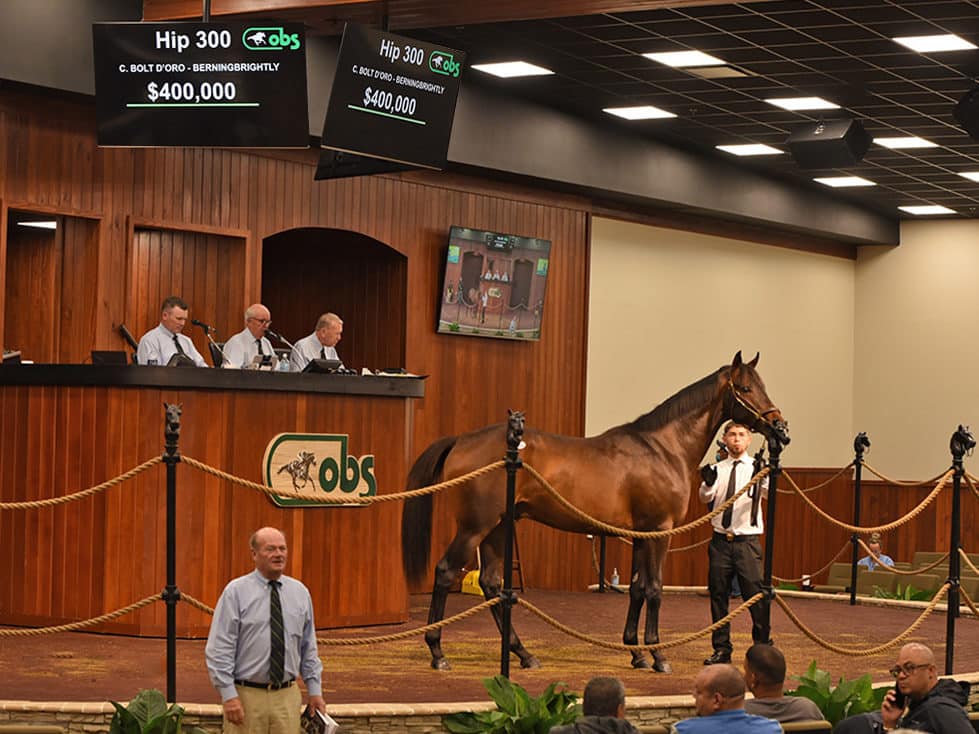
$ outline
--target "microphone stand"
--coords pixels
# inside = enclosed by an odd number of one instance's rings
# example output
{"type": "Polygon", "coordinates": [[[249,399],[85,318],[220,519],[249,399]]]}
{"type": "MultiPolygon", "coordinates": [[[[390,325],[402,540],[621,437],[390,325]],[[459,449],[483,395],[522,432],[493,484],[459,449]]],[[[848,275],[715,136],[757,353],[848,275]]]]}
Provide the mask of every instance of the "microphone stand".
{"type": "Polygon", "coordinates": [[[221,356],[221,364],[215,366],[219,368],[223,367],[225,363],[230,363],[226,357],[222,348],[215,340],[212,335],[212,331],[217,334],[217,330],[210,326],[205,324],[198,324],[205,332],[205,334],[209,341],[221,356]]]}

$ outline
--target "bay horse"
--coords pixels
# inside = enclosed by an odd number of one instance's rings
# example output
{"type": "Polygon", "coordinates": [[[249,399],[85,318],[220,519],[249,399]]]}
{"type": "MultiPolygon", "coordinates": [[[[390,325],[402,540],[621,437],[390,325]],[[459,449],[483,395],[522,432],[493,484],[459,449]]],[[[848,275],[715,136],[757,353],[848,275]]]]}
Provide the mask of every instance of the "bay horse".
{"type": "MultiPolygon", "coordinates": [[[[612,525],[642,531],[671,529],[685,517],[691,490],[700,485],[699,466],[722,423],[730,418],[770,438],[788,444],[787,424],[769,397],[756,368],[759,357],[743,363],[740,350],[731,362],[684,389],[635,420],[588,439],[527,430],[520,458],[535,469],[571,503],[587,514],[612,525]]],[[[504,552],[505,474],[502,470],[481,476],[447,492],[458,530],[435,569],[428,624],[443,620],[449,587],[479,546],[481,562],[479,582],[486,600],[500,595],[504,552]]],[[[499,424],[462,435],[438,439],[421,454],[409,472],[407,485],[410,490],[457,477],[499,460],[504,452],[506,425],[499,424]]],[[[637,644],[638,620],[644,603],[647,607],[643,644],[659,643],[658,623],[662,588],[662,567],[670,539],[634,539],[628,613],[623,634],[624,644],[637,644]]],[[[402,517],[403,568],[408,581],[418,583],[428,571],[432,523],[432,494],[406,501],[402,517]]],[[[528,472],[517,472],[515,517],[529,518],[564,531],[593,534],[600,532],[561,506],[528,472]]],[[[654,650],[652,665],[643,651],[632,652],[632,666],[670,673],[672,668],[662,653],[654,650]]],[[[435,669],[447,670],[451,668],[441,649],[440,629],[425,635],[435,669]]],[[[511,649],[524,668],[540,667],[538,660],[525,649],[511,626],[511,649]]],[[[491,610],[498,627],[503,613],[498,605],[491,610]]]]}

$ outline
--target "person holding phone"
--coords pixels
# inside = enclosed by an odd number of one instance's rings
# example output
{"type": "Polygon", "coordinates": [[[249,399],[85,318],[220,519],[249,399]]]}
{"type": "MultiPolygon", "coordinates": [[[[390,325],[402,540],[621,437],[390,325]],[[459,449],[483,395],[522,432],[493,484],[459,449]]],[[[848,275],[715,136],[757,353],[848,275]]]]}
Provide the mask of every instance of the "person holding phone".
{"type": "Polygon", "coordinates": [[[874,734],[893,730],[899,727],[934,734],[975,734],[963,707],[968,701],[970,683],[938,678],[933,651],[922,643],[909,643],[902,647],[895,665],[889,671],[895,678],[895,688],[886,695],[879,712],[856,715],[839,722],[834,729],[834,734],[874,734]]]}

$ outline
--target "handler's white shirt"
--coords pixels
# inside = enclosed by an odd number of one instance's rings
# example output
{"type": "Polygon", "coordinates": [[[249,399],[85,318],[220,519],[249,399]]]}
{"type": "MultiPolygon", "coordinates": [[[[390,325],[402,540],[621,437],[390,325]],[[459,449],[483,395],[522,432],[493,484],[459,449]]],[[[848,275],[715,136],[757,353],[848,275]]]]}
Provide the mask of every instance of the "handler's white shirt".
{"type": "MultiPolygon", "coordinates": [[[[750,495],[753,490],[749,490],[734,503],[731,527],[726,529],[722,525],[723,513],[714,517],[711,522],[715,531],[723,533],[732,532],[736,535],[759,535],[764,533],[764,524],[761,510],[759,509],[757,526],[751,526],[751,507],[752,501],[750,495]]],[[[714,507],[723,503],[726,496],[730,475],[736,461],[729,457],[716,464],[717,480],[711,486],[701,483],[698,493],[701,501],[714,507]]],[[[735,478],[735,492],[741,489],[754,475],[753,458],[746,453],[738,460],[735,478]]],[[[768,491],[768,481],[767,476],[761,481],[762,497],[767,499],[768,491]]]]}

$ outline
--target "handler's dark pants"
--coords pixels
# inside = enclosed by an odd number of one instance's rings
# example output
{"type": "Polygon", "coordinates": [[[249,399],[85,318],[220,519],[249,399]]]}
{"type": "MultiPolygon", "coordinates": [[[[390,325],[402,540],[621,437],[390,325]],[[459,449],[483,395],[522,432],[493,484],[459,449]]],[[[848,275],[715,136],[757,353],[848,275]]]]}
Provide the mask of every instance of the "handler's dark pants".
{"type": "MultiPolygon", "coordinates": [[[[742,599],[746,601],[761,590],[762,578],[762,561],[760,535],[734,536],[733,540],[728,540],[725,534],[715,531],[709,545],[709,564],[708,587],[710,595],[712,621],[716,622],[728,614],[732,578],[737,577],[741,590],[742,599]]],[[[770,642],[769,606],[770,601],[763,599],[749,609],[752,619],[752,637],[754,642],[770,642]]],[[[730,655],[733,649],[730,640],[730,625],[726,624],[712,633],[712,644],[714,651],[730,655]]]]}

